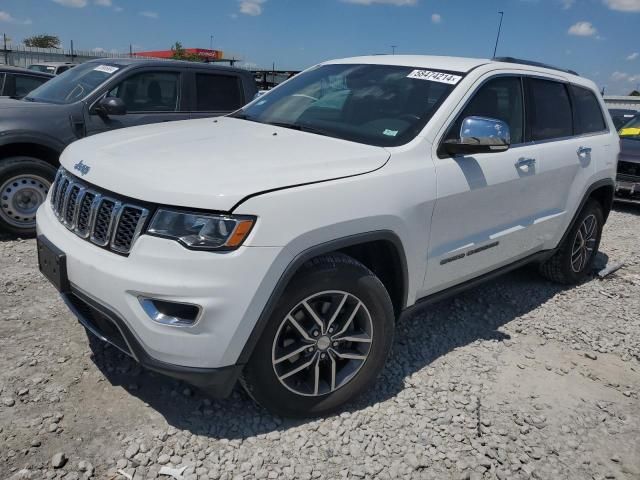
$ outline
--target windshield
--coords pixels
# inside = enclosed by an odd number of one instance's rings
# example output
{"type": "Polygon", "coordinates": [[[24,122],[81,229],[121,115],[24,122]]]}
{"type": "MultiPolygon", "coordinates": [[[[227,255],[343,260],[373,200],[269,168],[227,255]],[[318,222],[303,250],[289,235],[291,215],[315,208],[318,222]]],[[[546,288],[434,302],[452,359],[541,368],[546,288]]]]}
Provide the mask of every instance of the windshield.
{"type": "Polygon", "coordinates": [[[640,139],[640,115],[636,115],[629,121],[622,126],[619,131],[620,136],[629,137],[636,139],[640,139]]]}
{"type": "Polygon", "coordinates": [[[117,65],[100,64],[92,62],[83,64],[69,70],[50,80],[31,92],[25,100],[40,102],[62,104],[69,104],[82,99],[90,93],[121,68],[117,65]]]}
{"type": "Polygon", "coordinates": [[[31,65],[27,68],[30,70],[47,73],[52,73],[55,71],[55,67],[51,66],[41,65],[31,65]]]}
{"type": "Polygon", "coordinates": [[[460,74],[424,70],[401,66],[332,64],[318,67],[297,76],[232,115],[237,118],[285,127],[377,146],[397,146],[408,142],[416,136],[461,78],[460,74]]]}

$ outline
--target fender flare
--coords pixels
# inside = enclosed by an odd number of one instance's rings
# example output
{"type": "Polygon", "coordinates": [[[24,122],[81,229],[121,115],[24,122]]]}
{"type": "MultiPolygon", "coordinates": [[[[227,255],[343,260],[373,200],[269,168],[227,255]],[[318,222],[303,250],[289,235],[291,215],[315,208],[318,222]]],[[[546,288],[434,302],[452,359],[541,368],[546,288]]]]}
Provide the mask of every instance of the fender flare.
{"type": "MultiPolygon", "coordinates": [[[[610,204],[612,205],[615,192],[615,181],[611,178],[604,178],[597,181],[590,185],[586,191],[568,226],[553,252],[562,245],[575,225],[582,210],[594,191],[603,187],[612,187],[612,192],[610,204]]],[[[607,212],[605,212],[605,222],[607,217],[607,212]]]]}
{"type": "Polygon", "coordinates": [[[53,150],[61,154],[64,149],[67,145],[59,140],[49,136],[34,132],[21,130],[23,131],[9,131],[0,133],[0,147],[18,143],[28,143],[33,144],[53,150]]]}
{"type": "Polygon", "coordinates": [[[405,251],[402,243],[397,234],[389,230],[378,230],[344,237],[319,244],[302,251],[288,264],[269,297],[241,352],[236,364],[247,364],[274,310],[286,287],[297,272],[307,261],[317,256],[360,244],[375,241],[387,241],[392,243],[396,249],[399,257],[403,280],[402,291],[402,309],[406,309],[408,292],[408,269],[405,251]]]}

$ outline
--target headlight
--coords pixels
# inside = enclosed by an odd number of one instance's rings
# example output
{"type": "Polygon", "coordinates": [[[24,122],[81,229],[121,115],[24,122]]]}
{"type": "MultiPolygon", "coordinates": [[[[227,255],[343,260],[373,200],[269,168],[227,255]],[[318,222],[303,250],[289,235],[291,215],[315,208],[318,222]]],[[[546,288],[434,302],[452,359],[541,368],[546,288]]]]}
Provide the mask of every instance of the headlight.
{"type": "Polygon", "coordinates": [[[181,243],[188,248],[199,250],[231,250],[239,247],[248,235],[255,222],[255,217],[211,214],[175,211],[164,209],[158,209],[153,218],[147,230],[148,234],[161,237],[173,239],[181,243]]]}

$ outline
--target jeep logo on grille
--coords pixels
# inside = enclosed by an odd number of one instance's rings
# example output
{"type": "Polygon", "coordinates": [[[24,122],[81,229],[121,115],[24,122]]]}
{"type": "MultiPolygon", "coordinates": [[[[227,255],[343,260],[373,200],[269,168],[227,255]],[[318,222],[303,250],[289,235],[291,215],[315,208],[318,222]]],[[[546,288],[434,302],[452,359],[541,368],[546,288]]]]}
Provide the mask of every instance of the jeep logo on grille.
{"type": "Polygon", "coordinates": [[[80,162],[74,165],[74,169],[80,172],[82,176],[87,175],[85,174],[89,173],[91,167],[83,163],[82,159],[80,162]]]}

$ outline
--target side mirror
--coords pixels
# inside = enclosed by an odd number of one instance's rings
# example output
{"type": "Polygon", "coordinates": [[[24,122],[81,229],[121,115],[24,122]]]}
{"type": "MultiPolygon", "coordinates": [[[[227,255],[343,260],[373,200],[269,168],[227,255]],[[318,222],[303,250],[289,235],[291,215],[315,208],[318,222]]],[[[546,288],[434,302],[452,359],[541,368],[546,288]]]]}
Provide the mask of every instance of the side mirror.
{"type": "Polygon", "coordinates": [[[507,151],[511,144],[510,129],[507,123],[497,119],[475,116],[465,117],[462,123],[458,140],[446,140],[443,144],[445,151],[451,155],[462,154],[467,154],[494,152],[507,151]]]}
{"type": "Polygon", "coordinates": [[[98,114],[107,116],[114,115],[114,116],[125,115],[127,112],[126,105],[122,99],[115,97],[105,97],[99,101],[95,109],[98,114]]]}

